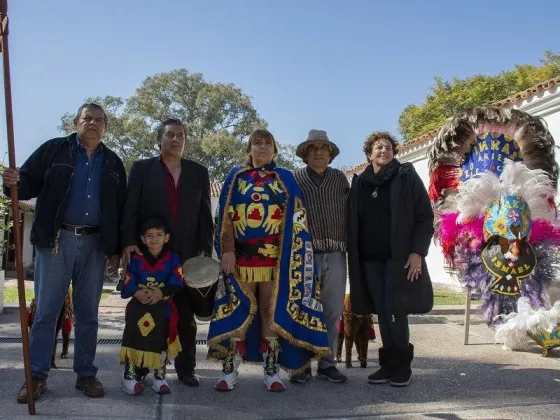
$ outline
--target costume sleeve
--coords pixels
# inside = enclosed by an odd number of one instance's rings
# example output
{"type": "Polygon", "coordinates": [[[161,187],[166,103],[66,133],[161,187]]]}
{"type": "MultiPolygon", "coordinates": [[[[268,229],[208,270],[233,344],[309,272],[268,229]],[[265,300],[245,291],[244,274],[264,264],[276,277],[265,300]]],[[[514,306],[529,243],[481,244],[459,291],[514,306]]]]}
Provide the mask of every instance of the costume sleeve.
{"type": "Polygon", "coordinates": [[[199,253],[205,252],[210,257],[212,254],[212,246],[214,230],[214,225],[211,207],[211,191],[210,187],[209,174],[207,169],[203,167],[202,180],[202,195],[200,203],[199,218],[199,226],[198,230],[199,234],[199,253]]]}
{"type": "Polygon", "coordinates": [[[142,177],[138,167],[138,162],[134,162],[130,170],[127,190],[122,213],[121,236],[121,245],[123,248],[128,246],[137,245],[138,212],[142,190],[142,177]]]}
{"type": "Polygon", "coordinates": [[[224,216],[223,225],[223,229],[221,235],[222,253],[230,252],[234,252],[235,250],[234,233],[232,221],[232,216],[230,212],[226,212],[224,216]]]}
{"type": "Polygon", "coordinates": [[[163,298],[167,300],[168,298],[172,297],[182,289],[184,285],[184,279],[180,257],[176,254],[172,254],[170,266],[170,271],[169,275],[166,279],[165,285],[161,289],[163,298]]]}
{"type": "Polygon", "coordinates": [[[424,185],[418,174],[414,171],[412,174],[412,188],[414,204],[413,208],[415,221],[412,240],[411,253],[417,253],[423,257],[427,256],[430,245],[434,232],[434,215],[429,198],[428,194],[424,185]]]}
{"type": "MultiPolygon", "coordinates": [[[[20,179],[18,183],[18,196],[19,200],[28,200],[37,197],[43,188],[43,181],[46,174],[43,163],[46,150],[52,142],[48,141],[43,144],[31,154],[21,167],[19,171],[20,179]]],[[[4,194],[9,197],[11,193],[9,187],[3,186],[4,194]]]]}
{"type": "Polygon", "coordinates": [[[133,255],[125,273],[123,285],[121,292],[121,298],[126,299],[132,297],[139,289],[139,280],[140,280],[137,269],[137,263],[136,259],[133,255]]]}

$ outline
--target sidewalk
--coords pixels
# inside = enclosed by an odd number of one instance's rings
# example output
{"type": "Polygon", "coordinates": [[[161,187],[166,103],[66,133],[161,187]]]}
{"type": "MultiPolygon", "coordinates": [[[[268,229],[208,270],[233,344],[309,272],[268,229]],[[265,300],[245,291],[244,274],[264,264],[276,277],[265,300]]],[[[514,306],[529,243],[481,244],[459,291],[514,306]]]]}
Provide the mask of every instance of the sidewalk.
{"type": "MultiPolygon", "coordinates": [[[[552,350],[548,358],[541,357],[539,347],[533,346],[526,352],[508,352],[493,343],[493,333],[480,318],[473,316],[469,346],[463,346],[463,315],[442,315],[410,316],[411,340],[415,345],[414,374],[412,383],[408,388],[398,389],[385,385],[375,386],[367,384],[367,376],[377,370],[377,350],[379,341],[370,344],[368,369],[341,369],[349,378],[347,384],[332,384],[315,377],[306,385],[299,386],[288,383],[286,374],[282,373],[288,388],[283,394],[266,393],[262,380],[262,368],[258,365],[241,365],[238,387],[231,393],[218,393],[212,388],[219,375],[220,365],[206,359],[207,346],[197,345],[197,367],[202,383],[199,388],[188,388],[178,382],[172,365],[169,370],[169,383],[173,390],[172,395],[158,396],[149,388],[150,378],[144,393],[135,397],[126,396],[120,389],[121,368],[117,359],[124,321],[123,300],[116,294],[105,300],[101,308],[97,361],[100,379],[105,385],[106,397],[98,400],[87,399],[74,388],[75,375],[72,371],[72,359],[58,360],[59,369],[53,370],[49,379],[49,390],[37,403],[37,412],[43,419],[198,419],[209,420],[225,418],[229,420],[273,419],[369,419],[373,418],[416,419],[554,419],[560,408],[560,349],[552,350]]],[[[24,378],[21,351],[18,310],[9,307],[0,317],[0,418],[28,419],[26,406],[15,403],[15,395],[24,378]]],[[[208,323],[199,323],[198,339],[205,340],[208,323]]]]}

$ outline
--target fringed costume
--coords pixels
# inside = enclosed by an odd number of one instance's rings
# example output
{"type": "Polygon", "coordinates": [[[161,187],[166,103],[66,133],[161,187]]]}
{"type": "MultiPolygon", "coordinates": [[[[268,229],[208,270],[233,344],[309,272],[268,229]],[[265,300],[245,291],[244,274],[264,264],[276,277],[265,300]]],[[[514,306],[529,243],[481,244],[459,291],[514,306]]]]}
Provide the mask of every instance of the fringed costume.
{"type": "Polygon", "coordinates": [[[329,354],[328,341],[322,313],[321,290],[315,271],[311,236],[308,229],[302,193],[293,176],[290,172],[271,164],[262,169],[265,174],[262,178],[256,170],[250,166],[234,168],[224,182],[220,198],[216,242],[216,249],[219,259],[226,252],[235,252],[236,266],[234,274],[224,276],[218,283],[214,311],[208,334],[209,356],[223,361],[223,377],[227,383],[227,390],[233,389],[237,378],[237,370],[242,359],[251,362],[264,361],[265,385],[273,391],[275,382],[283,387],[278,375],[280,367],[292,372],[304,371],[310,364],[311,358],[319,358],[329,354]],[[277,334],[277,338],[261,337],[261,321],[258,309],[258,297],[253,296],[246,287],[249,282],[273,282],[270,310],[270,328],[277,334]],[[239,340],[246,332],[246,341],[239,340]]]}
{"type": "Polygon", "coordinates": [[[539,119],[519,110],[488,107],[467,110],[450,119],[438,134],[429,152],[430,185],[429,192],[436,215],[436,239],[442,247],[446,259],[457,274],[462,286],[482,295],[482,309],[488,325],[495,326],[502,322],[500,315],[506,315],[515,310],[518,298],[526,297],[534,309],[549,306],[547,289],[556,273],[555,265],[559,262],[560,231],[556,227],[556,210],[554,199],[557,183],[558,169],[555,159],[554,141],[547,129],[539,119]]]}
{"type": "MultiPolygon", "coordinates": [[[[59,333],[62,331],[62,340],[63,348],[59,358],[64,359],[67,357],[69,348],[71,333],[73,327],[74,315],[72,301],[72,288],[70,288],[67,294],[59,316],[57,322],[55,333],[55,338],[53,351],[51,361],[51,368],[57,368],[55,360],[59,333]]],[[[30,329],[33,323],[36,309],[36,303],[35,299],[32,299],[30,306],[27,312],[28,327],[30,329]]]]}
{"type": "Polygon", "coordinates": [[[153,368],[156,381],[165,381],[166,367],[169,359],[173,358],[182,350],[177,331],[178,313],[172,298],[185,285],[179,256],[169,251],[163,251],[159,258],[152,257],[146,249],[143,255],[133,254],[126,272],[121,293],[122,298],[132,298],[127,305],[125,315],[125,327],[119,356],[121,363],[125,365],[123,387],[125,392],[134,394],[139,392],[143,387],[137,379],[143,379],[147,369],[153,368]],[[161,288],[163,298],[155,304],[143,304],[133,296],[139,290],[151,286],[161,288]]]}
{"type": "Polygon", "coordinates": [[[350,295],[346,294],[344,301],[344,310],[340,320],[338,333],[337,348],[337,361],[341,363],[342,355],[342,347],[345,346],[345,364],[346,368],[352,368],[352,348],[355,344],[356,349],[361,368],[367,368],[367,355],[370,340],[375,340],[376,337],[374,328],[372,315],[358,315],[352,312],[351,305],[350,295]]]}

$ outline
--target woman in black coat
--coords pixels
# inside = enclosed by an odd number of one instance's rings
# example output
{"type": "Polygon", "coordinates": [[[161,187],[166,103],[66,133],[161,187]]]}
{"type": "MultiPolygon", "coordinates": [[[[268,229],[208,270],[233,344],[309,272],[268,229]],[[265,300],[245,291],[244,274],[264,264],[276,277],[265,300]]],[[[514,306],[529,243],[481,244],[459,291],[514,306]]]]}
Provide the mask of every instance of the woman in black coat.
{"type": "Polygon", "coordinates": [[[379,350],[380,369],[367,378],[370,383],[377,384],[389,382],[394,386],[407,386],[410,382],[414,347],[409,342],[408,314],[421,314],[429,312],[433,305],[433,291],[425,260],[434,231],[433,225],[434,217],[427,191],[411,163],[400,164],[395,158],[397,151],[397,141],[387,132],[375,132],[364,142],[364,151],[370,164],[360,175],[353,178],[349,202],[348,254],[352,309],[357,314],[377,314],[383,346],[379,350]]]}

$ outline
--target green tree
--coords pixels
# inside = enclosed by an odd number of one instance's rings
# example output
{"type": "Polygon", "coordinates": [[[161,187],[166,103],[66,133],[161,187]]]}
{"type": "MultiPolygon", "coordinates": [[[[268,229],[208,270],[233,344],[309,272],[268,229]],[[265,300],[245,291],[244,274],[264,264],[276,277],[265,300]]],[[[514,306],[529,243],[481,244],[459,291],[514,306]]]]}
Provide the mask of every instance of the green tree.
{"type": "MultiPolygon", "coordinates": [[[[94,102],[104,107],[108,115],[109,128],[104,140],[123,160],[128,169],[135,160],[156,156],[158,152],[156,141],[156,130],[159,122],[169,117],[179,118],[187,124],[188,135],[185,153],[186,157],[193,159],[208,167],[212,181],[221,182],[232,167],[243,162],[246,157],[247,138],[254,129],[267,127],[267,122],[259,116],[252,104],[251,99],[233,84],[215,83],[206,82],[201,73],[189,73],[185,68],[147,77],[133,96],[127,99],[111,96],[88,98],[85,102],[94,102]]],[[[294,148],[289,145],[282,144],[278,163],[292,170],[296,165],[294,148]]],[[[60,130],[66,133],[73,132],[73,113],[66,113],[61,119],[60,130]]]]}
{"type": "MultiPolygon", "coordinates": [[[[11,198],[4,195],[2,189],[3,191],[3,185],[0,178],[0,257],[1,259],[6,249],[8,235],[13,223],[12,222],[11,218],[7,218],[10,212],[11,206],[11,198]]],[[[5,165],[0,162],[0,174],[5,170],[5,165]]]]}
{"type": "Polygon", "coordinates": [[[399,130],[405,143],[443,125],[446,119],[463,109],[472,107],[489,105],[523,90],[527,89],[543,81],[560,75],[560,55],[547,50],[539,66],[528,64],[518,65],[512,70],[502,72],[496,75],[476,75],[462,79],[455,78],[450,82],[444,80],[440,77],[435,77],[435,84],[431,88],[424,104],[420,105],[409,104],[399,116],[399,130]]]}

